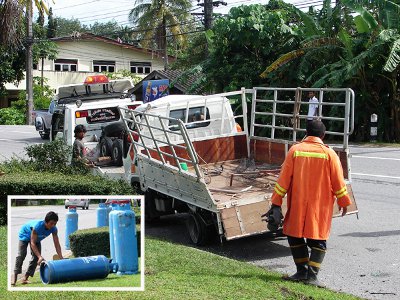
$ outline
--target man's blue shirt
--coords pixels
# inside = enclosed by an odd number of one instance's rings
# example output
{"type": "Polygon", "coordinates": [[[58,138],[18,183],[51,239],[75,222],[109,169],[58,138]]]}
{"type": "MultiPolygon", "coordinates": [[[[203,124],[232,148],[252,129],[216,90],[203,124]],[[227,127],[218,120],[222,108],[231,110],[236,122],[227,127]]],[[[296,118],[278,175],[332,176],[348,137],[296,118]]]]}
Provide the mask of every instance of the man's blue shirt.
{"type": "Polygon", "coordinates": [[[37,235],[37,242],[39,242],[51,234],[55,232],[56,234],[57,230],[57,228],[55,225],[52,229],[48,230],[45,227],[45,222],[42,220],[34,220],[27,223],[22,226],[19,232],[19,240],[27,242],[29,242],[31,238],[32,230],[33,229],[36,231],[37,235]]]}

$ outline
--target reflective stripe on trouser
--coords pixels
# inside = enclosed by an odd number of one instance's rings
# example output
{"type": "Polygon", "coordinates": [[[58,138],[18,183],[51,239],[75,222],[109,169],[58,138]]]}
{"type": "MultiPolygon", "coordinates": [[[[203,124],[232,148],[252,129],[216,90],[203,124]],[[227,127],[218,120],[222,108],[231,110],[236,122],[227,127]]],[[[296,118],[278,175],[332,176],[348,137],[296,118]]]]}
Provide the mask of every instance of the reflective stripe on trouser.
{"type": "Polygon", "coordinates": [[[303,265],[307,265],[309,260],[309,256],[307,244],[305,243],[304,239],[295,238],[288,236],[288,240],[293,258],[294,261],[296,265],[298,264],[303,265]]]}
{"type": "Polygon", "coordinates": [[[327,251],[319,248],[313,247],[311,248],[311,252],[309,264],[310,267],[314,267],[313,268],[316,274],[319,270],[324,258],[326,252],[327,251]]]}

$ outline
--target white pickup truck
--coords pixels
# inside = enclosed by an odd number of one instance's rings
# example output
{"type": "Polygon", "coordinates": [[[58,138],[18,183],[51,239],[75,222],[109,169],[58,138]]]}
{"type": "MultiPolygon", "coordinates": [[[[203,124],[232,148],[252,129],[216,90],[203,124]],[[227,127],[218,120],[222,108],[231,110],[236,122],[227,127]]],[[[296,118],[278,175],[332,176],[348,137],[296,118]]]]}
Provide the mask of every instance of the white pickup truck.
{"type": "Polygon", "coordinates": [[[67,145],[72,145],[75,139],[74,134],[74,130],[75,126],[80,124],[86,127],[87,133],[83,141],[90,159],[99,156],[110,156],[115,165],[122,165],[122,136],[124,127],[118,106],[134,109],[143,102],[139,101],[133,101],[127,91],[134,86],[129,79],[113,80],[109,80],[105,75],[97,75],[87,77],[84,83],[74,84],[58,87],[54,99],[55,107],[51,122],[50,139],[62,138],[67,145]]]}
{"type": "MultiPolygon", "coordinates": [[[[188,212],[187,227],[192,242],[198,245],[205,244],[212,235],[218,234],[221,239],[230,240],[269,231],[265,222],[261,220],[261,215],[269,209],[273,187],[288,149],[305,135],[305,126],[307,117],[308,101],[302,101],[302,93],[312,89],[292,88],[252,88],[235,92],[206,96],[172,95],[138,107],[134,110],[119,107],[129,137],[124,144],[124,163],[126,178],[145,193],[145,221],[151,221],[161,216],[178,212],[188,212]],[[251,104],[251,122],[248,122],[247,104],[251,104]],[[234,115],[230,102],[238,104],[234,115]]],[[[348,144],[348,138],[354,128],[354,92],[350,89],[313,89],[319,96],[319,116],[327,125],[326,136],[331,137],[340,136],[340,141],[336,140],[334,149],[340,157],[349,191],[352,198],[348,144]]],[[[349,209],[349,213],[357,213],[357,207],[354,200],[352,205],[349,209]]]]}

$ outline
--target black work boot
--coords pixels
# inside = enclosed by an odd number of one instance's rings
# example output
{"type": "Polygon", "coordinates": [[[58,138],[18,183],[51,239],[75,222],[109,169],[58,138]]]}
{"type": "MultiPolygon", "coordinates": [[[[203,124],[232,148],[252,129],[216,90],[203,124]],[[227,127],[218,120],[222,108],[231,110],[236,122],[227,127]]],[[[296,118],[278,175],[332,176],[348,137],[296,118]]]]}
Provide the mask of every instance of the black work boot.
{"type": "Polygon", "coordinates": [[[308,253],[308,248],[306,244],[299,244],[301,245],[296,245],[290,246],[293,258],[296,265],[297,271],[296,273],[291,276],[285,277],[284,278],[285,280],[298,281],[303,281],[307,280],[308,269],[307,268],[309,260],[308,253]]]}
{"type": "Polygon", "coordinates": [[[326,251],[318,248],[311,248],[311,252],[308,270],[307,281],[306,279],[305,283],[316,286],[321,287],[326,287],[323,283],[318,280],[317,276],[320,269],[321,264],[323,261],[326,251]]]}

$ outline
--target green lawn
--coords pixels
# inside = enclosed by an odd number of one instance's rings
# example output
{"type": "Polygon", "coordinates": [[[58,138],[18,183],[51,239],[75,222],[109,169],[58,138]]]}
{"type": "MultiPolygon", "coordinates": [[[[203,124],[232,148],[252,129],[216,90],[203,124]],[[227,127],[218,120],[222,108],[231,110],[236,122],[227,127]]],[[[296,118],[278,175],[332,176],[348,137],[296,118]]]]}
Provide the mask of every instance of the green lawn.
{"type": "MultiPolygon", "coordinates": [[[[356,297],[327,290],[308,286],[301,284],[282,281],[281,274],[271,272],[244,262],[240,262],[196,249],[152,238],[146,238],[145,285],[145,292],[64,292],[61,296],[59,292],[1,292],[1,296],[11,299],[27,300],[32,299],[42,300],[67,299],[208,299],[323,299],[358,299],[356,297]]],[[[6,227],[1,227],[0,232],[0,257],[4,258],[1,262],[0,276],[1,284],[1,289],[6,289],[6,227]]]]}

